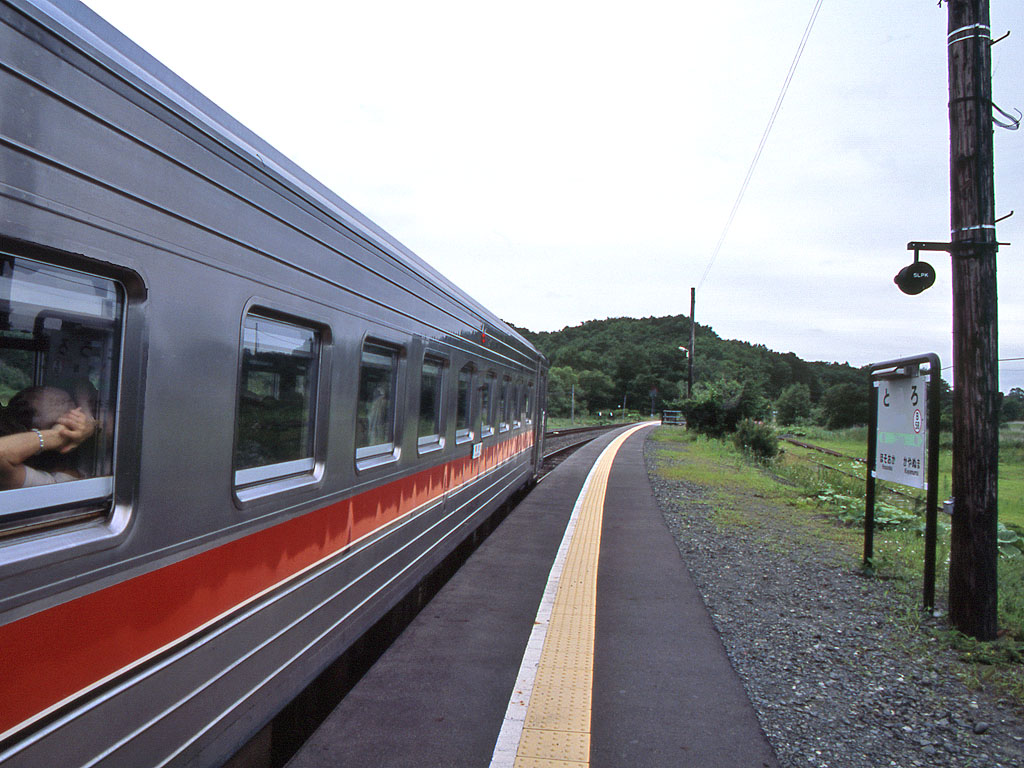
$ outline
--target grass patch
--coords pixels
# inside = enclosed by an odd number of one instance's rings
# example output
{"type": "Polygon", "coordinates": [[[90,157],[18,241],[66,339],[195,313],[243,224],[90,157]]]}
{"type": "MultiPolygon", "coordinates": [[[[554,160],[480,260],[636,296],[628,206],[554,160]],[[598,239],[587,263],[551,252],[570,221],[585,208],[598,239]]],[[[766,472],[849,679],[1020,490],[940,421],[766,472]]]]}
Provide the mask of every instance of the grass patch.
{"type": "MultiPolygon", "coordinates": [[[[740,452],[722,441],[691,433],[682,433],[688,435],[681,444],[689,447],[672,449],[664,447],[658,454],[671,462],[661,470],[667,479],[690,482],[721,492],[766,496],[785,495],[788,490],[763,473],[752,467],[740,452]]],[[[656,442],[669,444],[678,443],[680,433],[670,426],[657,428],[652,437],[656,442]]]]}
{"type": "MultiPolygon", "coordinates": [[[[1009,526],[1015,526],[1024,531],[1024,430],[1020,425],[1012,424],[1001,427],[998,484],[999,520],[1009,526]]],[[[828,484],[855,494],[858,483],[862,495],[866,468],[863,463],[823,454],[784,442],[783,467],[791,477],[810,478],[809,483],[828,484]],[[825,469],[822,463],[835,469],[825,469]]],[[[851,457],[865,459],[867,451],[867,429],[863,427],[832,431],[819,427],[797,427],[785,431],[798,440],[816,445],[851,457]]],[[[880,495],[885,501],[914,510],[924,505],[924,492],[888,483],[879,483],[880,495]],[[894,490],[910,495],[913,499],[905,499],[893,493],[894,490]]],[[[939,455],[939,498],[944,499],[952,495],[952,452],[946,439],[939,455]]]]}
{"type": "MultiPolygon", "coordinates": [[[[771,462],[753,462],[726,441],[709,439],[672,427],[660,427],[650,435],[658,456],[657,473],[667,480],[682,480],[702,487],[716,525],[724,528],[739,527],[749,530],[763,524],[762,515],[770,514],[774,524],[764,528],[773,549],[783,552],[795,544],[816,544],[828,549],[836,560],[854,567],[860,564],[863,548],[864,465],[828,457],[828,463],[860,477],[849,477],[795,458],[789,450],[771,462]]],[[[922,651],[933,636],[958,652],[965,666],[955,672],[971,686],[993,685],[1024,707],[1024,556],[999,558],[1000,641],[981,644],[950,630],[938,631],[920,613],[924,561],[923,498],[884,498],[876,513],[886,525],[875,532],[872,573],[888,583],[902,599],[892,621],[906,630],[911,648],[919,640],[922,651]]],[[[802,439],[852,456],[863,455],[867,437],[854,430],[846,430],[826,440],[822,434],[804,435],[802,439]],[[852,446],[863,438],[858,455],[852,446]]],[[[936,606],[947,604],[949,543],[949,523],[941,518],[937,546],[936,606]]]]}
{"type": "Polygon", "coordinates": [[[605,412],[600,416],[588,413],[578,414],[573,418],[548,416],[545,428],[549,431],[574,428],[633,423],[648,420],[650,416],[627,410],[624,414],[621,410],[617,410],[613,413],[605,412]]]}

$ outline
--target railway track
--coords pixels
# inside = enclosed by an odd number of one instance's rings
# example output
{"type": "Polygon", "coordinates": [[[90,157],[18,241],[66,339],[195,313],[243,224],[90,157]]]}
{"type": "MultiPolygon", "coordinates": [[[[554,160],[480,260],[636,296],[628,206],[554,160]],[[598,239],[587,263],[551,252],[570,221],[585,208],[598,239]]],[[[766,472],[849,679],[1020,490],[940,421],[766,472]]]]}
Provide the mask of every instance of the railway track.
{"type": "MultiPolygon", "coordinates": [[[[818,445],[797,440],[788,435],[780,435],[779,439],[801,448],[834,457],[858,463],[862,465],[867,465],[866,459],[841,453],[818,445]]],[[[827,458],[823,461],[816,461],[808,456],[798,456],[801,460],[819,467],[856,480],[863,480],[864,476],[855,474],[827,463],[827,458]]],[[[919,497],[914,494],[905,492],[882,482],[880,486],[881,490],[895,496],[907,499],[915,500],[919,497]]]]}
{"type": "Polygon", "coordinates": [[[780,435],[779,439],[797,446],[822,453],[832,456],[846,459],[864,464],[867,463],[865,459],[860,457],[851,456],[826,448],[797,440],[789,435],[780,435]]]}
{"type": "Polygon", "coordinates": [[[619,428],[627,425],[621,424],[595,426],[545,431],[545,452],[543,458],[541,470],[541,478],[553,469],[562,461],[583,445],[609,430],[619,428]]]}

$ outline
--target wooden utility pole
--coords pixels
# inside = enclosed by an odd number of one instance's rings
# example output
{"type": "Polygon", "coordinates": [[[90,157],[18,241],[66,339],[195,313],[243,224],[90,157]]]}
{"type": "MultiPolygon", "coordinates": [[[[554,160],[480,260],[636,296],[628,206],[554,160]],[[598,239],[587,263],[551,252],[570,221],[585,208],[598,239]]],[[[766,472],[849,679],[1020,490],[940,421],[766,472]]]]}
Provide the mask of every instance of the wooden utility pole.
{"type": "Polygon", "coordinates": [[[954,513],[952,523],[949,592],[950,621],[958,630],[981,640],[995,639],[997,630],[997,512],[998,418],[996,244],[994,201],[989,0],[948,0],[948,50],[949,90],[954,392],[953,477],[954,513]]]}
{"type": "Polygon", "coordinates": [[[695,352],[695,324],[694,320],[695,306],[695,287],[691,287],[691,309],[690,316],[691,328],[688,358],[687,398],[692,397],[693,379],[693,367],[695,352]]]}

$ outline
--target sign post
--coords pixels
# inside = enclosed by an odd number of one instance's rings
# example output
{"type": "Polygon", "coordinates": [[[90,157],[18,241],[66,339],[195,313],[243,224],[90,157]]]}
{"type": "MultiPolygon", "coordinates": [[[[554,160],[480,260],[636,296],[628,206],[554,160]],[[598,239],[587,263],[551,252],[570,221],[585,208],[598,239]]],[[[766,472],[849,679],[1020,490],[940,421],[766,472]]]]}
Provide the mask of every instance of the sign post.
{"type": "Polygon", "coordinates": [[[940,364],[937,355],[931,353],[874,364],[869,367],[870,391],[870,408],[866,491],[864,563],[869,564],[873,557],[875,497],[875,481],[879,479],[926,490],[925,552],[924,575],[924,607],[929,610],[934,609],[938,492],[940,364]],[[920,371],[923,364],[929,366],[925,372],[920,371]]]}

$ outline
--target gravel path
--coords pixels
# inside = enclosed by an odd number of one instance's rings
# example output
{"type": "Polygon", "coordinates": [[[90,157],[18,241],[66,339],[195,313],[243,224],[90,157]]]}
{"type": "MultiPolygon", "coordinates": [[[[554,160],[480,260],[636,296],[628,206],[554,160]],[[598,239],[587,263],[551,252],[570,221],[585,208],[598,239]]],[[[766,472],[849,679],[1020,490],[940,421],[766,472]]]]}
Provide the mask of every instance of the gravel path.
{"type": "Polygon", "coordinates": [[[890,618],[901,609],[899,600],[887,592],[883,581],[862,578],[848,562],[843,564],[826,542],[797,541],[762,499],[751,499],[758,523],[717,528],[710,518],[711,508],[702,488],[680,481],[664,481],[651,472],[653,446],[649,442],[644,448],[653,487],[671,531],[713,617],[734,666],[743,681],[782,767],[878,768],[884,767],[1024,768],[1024,722],[1007,702],[968,689],[947,671],[957,654],[928,643],[925,633],[910,633],[890,618]],[[918,648],[912,657],[907,650],[912,643],[918,648]]]}

